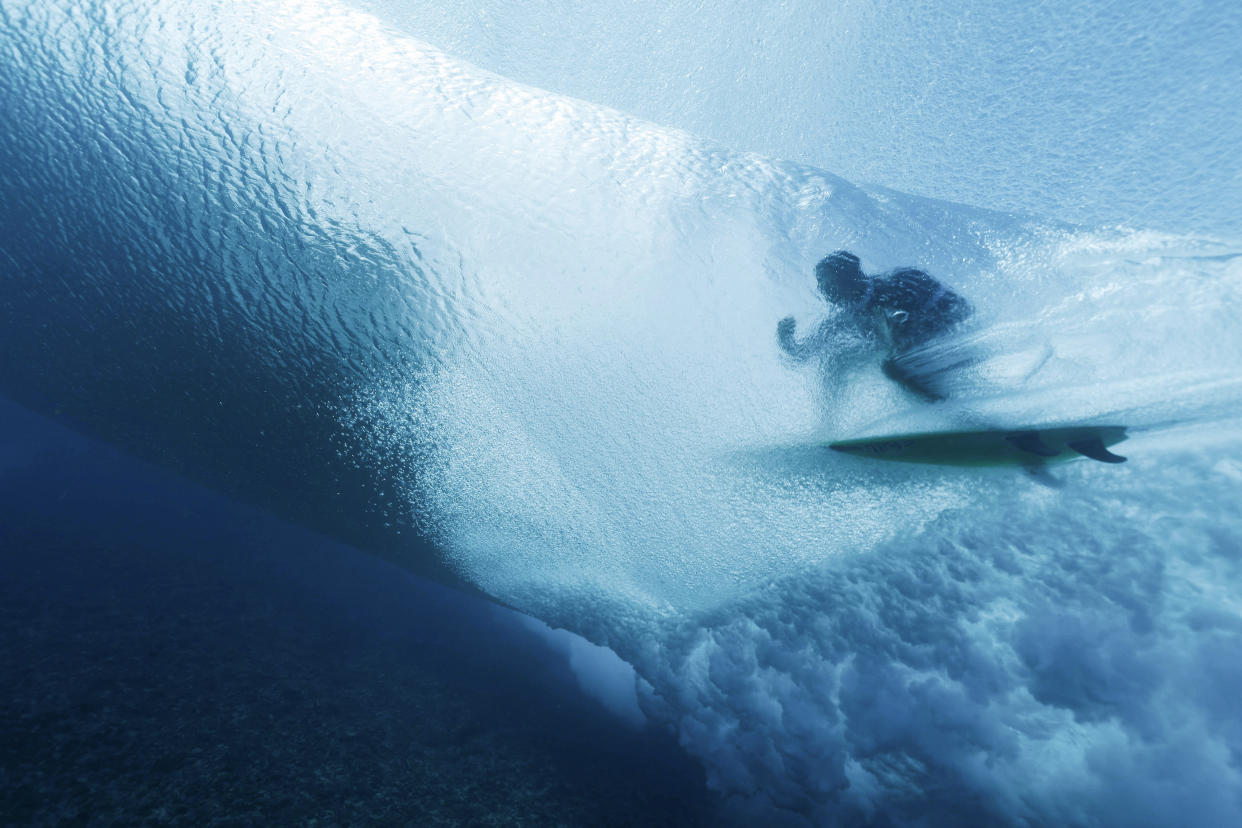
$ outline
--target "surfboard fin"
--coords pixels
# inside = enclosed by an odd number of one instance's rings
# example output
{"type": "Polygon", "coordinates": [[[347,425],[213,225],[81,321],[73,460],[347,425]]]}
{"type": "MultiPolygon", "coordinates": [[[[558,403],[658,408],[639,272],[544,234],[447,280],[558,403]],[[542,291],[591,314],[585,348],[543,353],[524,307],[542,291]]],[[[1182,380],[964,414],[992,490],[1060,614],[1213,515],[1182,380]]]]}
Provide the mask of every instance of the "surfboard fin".
{"type": "Polygon", "coordinates": [[[1065,482],[1051,474],[1047,465],[1041,462],[1038,462],[1024,466],[1024,470],[1028,476],[1032,481],[1050,489],[1059,490],[1064,488],[1065,482]]]}
{"type": "Polygon", "coordinates": [[[1047,446],[1040,438],[1039,434],[1033,430],[1023,432],[1017,432],[1006,435],[1006,439],[1022,450],[1041,457],[1056,457],[1060,452],[1047,446]]]}
{"type": "Polygon", "coordinates": [[[1088,458],[1107,463],[1120,463],[1125,462],[1127,458],[1110,452],[1099,437],[1068,442],[1070,448],[1088,458]]]}

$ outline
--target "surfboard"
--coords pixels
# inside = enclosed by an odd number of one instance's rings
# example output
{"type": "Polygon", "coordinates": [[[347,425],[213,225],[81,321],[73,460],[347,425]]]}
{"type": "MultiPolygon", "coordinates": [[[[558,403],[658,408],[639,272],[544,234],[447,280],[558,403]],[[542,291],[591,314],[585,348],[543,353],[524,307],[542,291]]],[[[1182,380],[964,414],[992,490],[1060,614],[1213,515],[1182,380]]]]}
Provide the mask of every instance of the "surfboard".
{"type": "Polygon", "coordinates": [[[1107,463],[1122,463],[1126,458],[1110,452],[1108,448],[1126,439],[1126,427],[1113,425],[1084,425],[1021,429],[998,429],[907,434],[862,438],[828,443],[828,448],[838,452],[884,460],[916,463],[967,466],[1040,466],[1084,457],[1107,463]]]}

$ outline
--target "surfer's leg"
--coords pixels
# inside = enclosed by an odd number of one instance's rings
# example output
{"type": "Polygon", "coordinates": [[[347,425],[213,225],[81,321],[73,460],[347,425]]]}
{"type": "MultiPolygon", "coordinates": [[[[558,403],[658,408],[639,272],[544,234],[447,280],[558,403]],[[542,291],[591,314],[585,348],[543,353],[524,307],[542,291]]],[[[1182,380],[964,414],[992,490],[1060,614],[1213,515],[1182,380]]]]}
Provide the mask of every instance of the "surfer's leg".
{"type": "Polygon", "coordinates": [[[882,363],[881,367],[884,374],[898,384],[929,401],[937,401],[945,399],[944,395],[934,388],[929,377],[920,376],[903,367],[894,355],[890,355],[882,363]]]}

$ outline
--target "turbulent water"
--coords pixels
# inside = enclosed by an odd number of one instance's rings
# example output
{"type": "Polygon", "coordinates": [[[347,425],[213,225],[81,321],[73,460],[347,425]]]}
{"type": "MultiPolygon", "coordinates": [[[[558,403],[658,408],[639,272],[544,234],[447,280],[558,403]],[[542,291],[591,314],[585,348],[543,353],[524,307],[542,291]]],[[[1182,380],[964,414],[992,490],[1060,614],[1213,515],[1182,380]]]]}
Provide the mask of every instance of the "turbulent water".
{"type": "Polygon", "coordinates": [[[705,763],[712,785],[763,821],[1225,823],[1242,805],[1242,723],[1231,695],[1242,674],[1242,521],[1236,502],[1242,474],[1242,245],[1236,238],[1077,226],[918,198],[722,146],[484,72],[337,3],[0,2],[0,390],[223,490],[608,645],[637,668],[646,712],[668,723],[705,763]],[[979,311],[971,328],[927,357],[971,364],[949,376],[952,402],[928,407],[905,395],[846,345],[805,367],[781,360],[774,326],[789,313],[807,330],[825,314],[809,275],[817,258],[837,247],[856,251],[869,271],[917,263],[967,295],[979,311]],[[1019,472],[880,466],[818,449],[830,437],[971,424],[1038,425],[1074,421],[1131,425],[1126,467],[1079,462],[1040,484],[1019,472]]]}

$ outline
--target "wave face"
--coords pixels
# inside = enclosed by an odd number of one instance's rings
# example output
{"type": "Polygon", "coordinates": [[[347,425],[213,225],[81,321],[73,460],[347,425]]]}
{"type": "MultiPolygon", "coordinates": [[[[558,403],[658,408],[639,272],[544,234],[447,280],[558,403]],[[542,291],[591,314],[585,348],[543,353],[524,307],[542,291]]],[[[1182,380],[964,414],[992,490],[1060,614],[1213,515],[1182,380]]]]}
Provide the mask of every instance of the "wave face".
{"type": "Polygon", "coordinates": [[[1161,5],[1041,0],[997,11],[989,0],[789,0],[756,15],[751,0],[718,0],[707,15],[699,3],[630,4],[623,14],[598,14],[573,2],[503,5],[484,0],[355,0],[362,7],[452,54],[507,77],[612,107],[736,147],[826,168],[853,181],[876,181],[906,192],[1096,224],[1119,224],[1170,231],[1237,235],[1242,204],[1242,157],[1235,151],[1242,128],[1242,95],[1234,68],[1242,21],[1231,0],[1175,0],[1161,5]]]}
{"type": "Polygon", "coordinates": [[[5,393],[239,496],[613,647],[640,672],[646,712],[667,721],[706,765],[713,785],[758,819],[823,822],[1224,824],[1242,805],[1242,725],[1231,694],[1242,674],[1242,518],[1235,507],[1242,457],[1236,414],[1242,393],[1242,245],[1192,236],[1074,227],[857,186],[816,169],[745,154],[474,69],[337,2],[0,2],[0,228],[0,386],[5,393]],[[979,324],[927,358],[973,362],[951,376],[952,405],[914,404],[843,343],[815,366],[782,362],[774,325],[792,312],[805,330],[824,315],[809,274],[819,255],[845,246],[872,271],[913,262],[940,276],[976,303],[979,324]],[[1081,419],[1137,426],[1127,466],[1068,465],[1054,490],[1014,473],[874,466],[816,448],[829,437],[900,428],[1049,424],[1081,419]]]}

